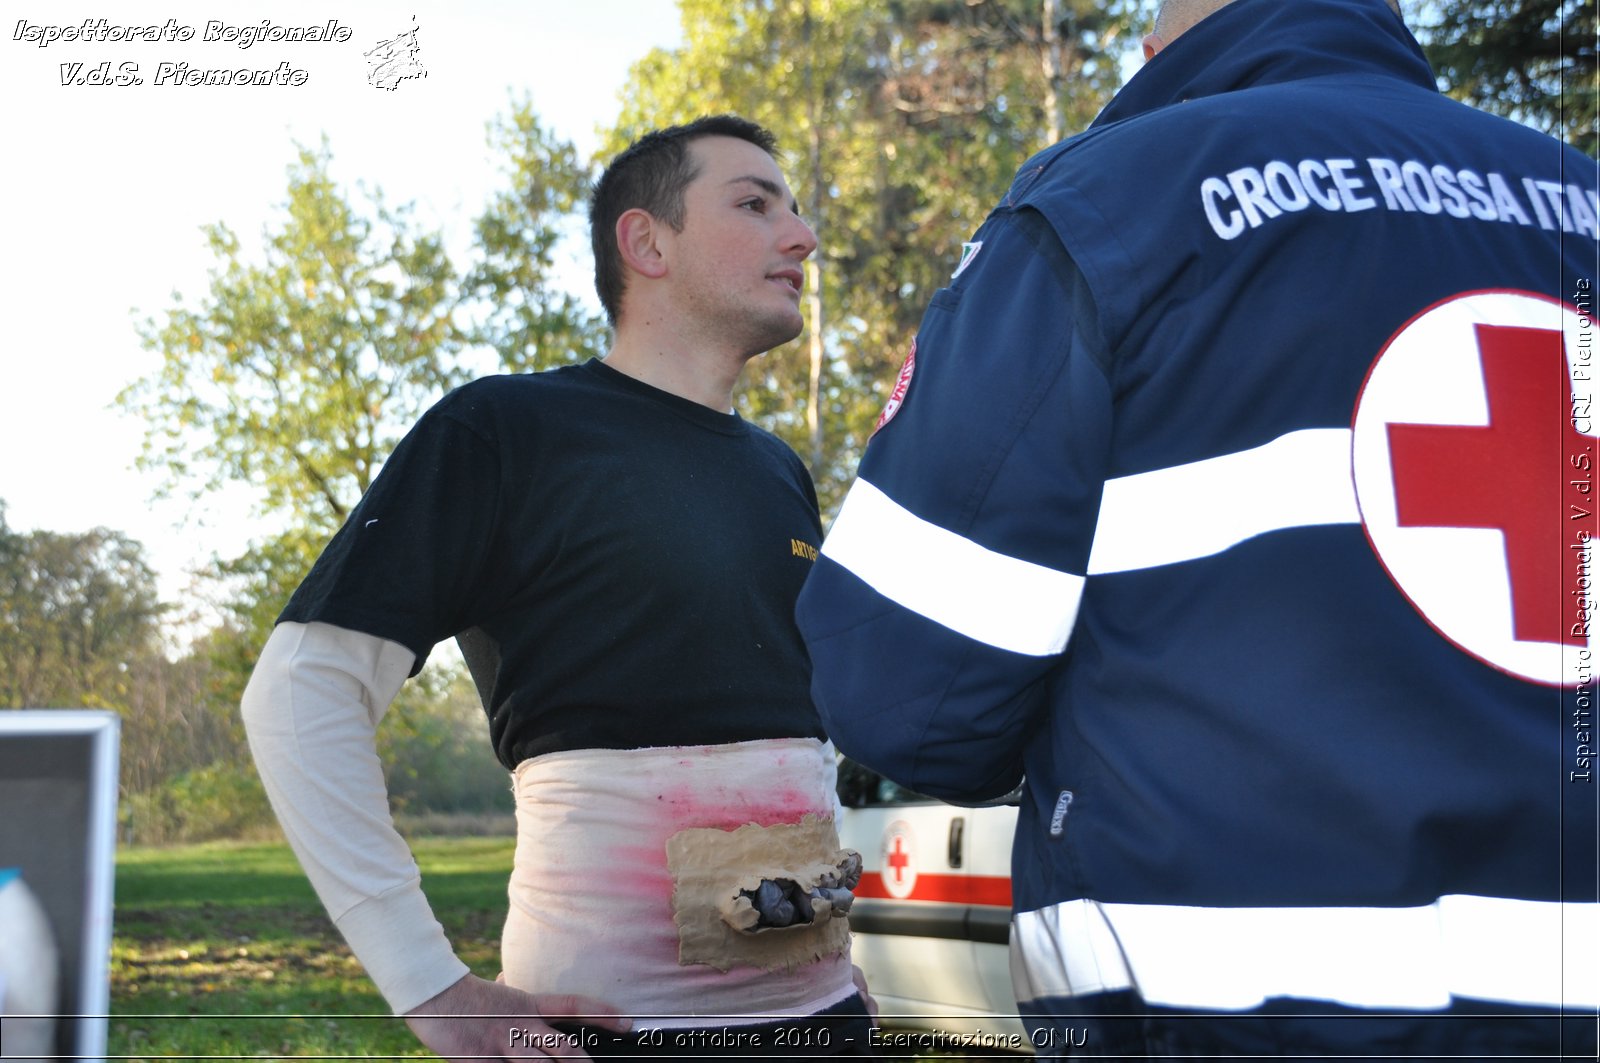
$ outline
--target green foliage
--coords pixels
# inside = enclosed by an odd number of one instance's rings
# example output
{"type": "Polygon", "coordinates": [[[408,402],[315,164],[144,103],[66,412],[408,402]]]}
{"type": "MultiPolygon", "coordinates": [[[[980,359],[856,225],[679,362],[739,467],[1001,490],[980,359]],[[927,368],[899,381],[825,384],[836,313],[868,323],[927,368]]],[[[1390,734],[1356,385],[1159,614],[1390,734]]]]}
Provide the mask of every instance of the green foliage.
{"type": "MultiPolygon", "coordinates": [[[[283,518],[285,529],[214,567],[226,597],[225,622],[175,662],[164,658],[157,635],[162,612],[137,544],[103,529],[77,536],[10,533],[0,512],[0,704],[109,705],[124,713],[124,786],[145,800],[148,821],[174,838],[192,834],[234,779],[252,779],[235,710],[256,654],[281,608],[406,428],[445,391],[466,378],[469,351],[488,348],[510,372],[545,368],[603,352],[605,327],[557,282],[564,241],[579,237],[591,165],[542,124],[525,96],[488,124],[488,142],[502,163],[503,184],[474,220],[472,261],[452,262],[441,237],[375,191],[350,191],[334,180],[330,145],[297,149],[281,207],[251,249],[222,221],[203,230],[215,262],[205,288],[138,322],[139,337],[161,364],[118,398],[149,425],[142,463],[165,471],[167,492],[247,484],[262,512],[283,518]],[[185,782],[159,799],[155,793],[171,777],[185,782]]],[[[645,130],[714,111],[738,111],[774,129],[787,152],[783,166],[821,243],[806,276],[807,333],[750,366],[738,401],[742,414],[782,434],[810,463],[826,510],[840,500],[927,302],[959,262],[960,249],[1028,155],[1086,126],[1117,86],[1121,60],[1153,13],[1155,0],[681,0],[683,46],[647,55],[635,65],[603,154],[612,154],[645,130]]],[[[1596,150],[1595,6],[1567,0],[1455,0],[1421,7],[1420,35],[1451,94],[1559,133],[1593,154],[1596,150]]],[[[482,739],[484,721],[461,675],[447,665],[409,682],[379,735],[398,807],[410,811],[504,808],[506,779],[482,739]]]]}
{"type": "Polygon", "coordinates": [[[248,552],[234,559],[216,562],[214,575],[232,590],[224,606],[226,621],[196,646],[194,652],[204,658],[213,672],[212,693],[218,703],[237,708],[259,652],[291,594],[309,572],[318,554],[331,536],[331,532],[299,524],[255,542],[248,552]]]}
{"type": "Polygon", "coordinates": [[[186,486],[198,493],[232,482],[253,488],[260,512],[291,517],[299,531],[267,546],[270,558],[241,558],[228,569],[258,595],[298,581],[305,568],[295,566],[337,529],[404,431],[440,396],[469,377],[462,357],[470,342],[493,346],[509,368],[550,365],[599,350],[599,324],[550,283],[563,218],[582,200],[587,175],[571,146],[544,130],[525,99],[490,124],[490,143],[503,153],[508,188],[496,194],[476,223],[478,261],[462,276],[448,257],[441,234],[419,227],[410,206],[389,207],[379,190],[365,191],[359,204],[331,177],[331,147],[299,148],[280,215],[263,232],[259,255],[250,253],[225,222],[203,228],[216,262],[206,293],[191,302],[175,292],[172,308],[139,324],[142,345],[161,356],[160,368],[123,391],[117,403],[148,423],[142,464],[165,472],[167,492],[186,486]],[[472,308],[482,319],[463,325],[472,308]]]}
{"type": "MultiPolygon", "coordinates": [[[[166,844],[258,835],[273,830],[275,822],[245,744],[237,707],[255,657],[271,626],[271,617],[263,613],[260,630],[234,625],[222,625],[197,642],[187,657],[169,666],[176,677],[191,677],[168,709],[129,713],[125,733],[125,787],[124,830],[142,844],[166,844]]],[[[414,677],[401,689],[376,735],[393,811],[425,815],[430,813],[509,814],[512,810],[508,774],[495,757],[487,736],[487,721],[469,677],[460,666],[449,660],[414,677]]]]}
{"type": "Polygon", "coordinates": [[[822,240],[807,277],[809,333],[748,367],[739,401],[743,413],[786,438],[809,461],[826,509],[840,500],[928,299],[958,263],[961,243],[976,229],[1026,157],[1048,145],[1051,119],[1071,133],[1097,112],[1117,80],[1116,61],[1137,8],[1066,0],[681,0],[685,43],[671,52],[655,51],[634,65],[621,114],[604,147],[608,155],[651,128],[719,111],[736,111],[772,129],[787,152],[786,169],[804,214],[822,240]]]}
{"type": "Polygon", "coordinates": [[[608,338],[603,320],[589,311],[570,293],[556,289],[552,282],[558,245],[585,206],[589,174],[571,145],[558,139],[540,124],[529,98],[513,99],[509,111],[489,123],[489,144],[499,155],[506,186],[494,194],[474,226],[480,258],[463,280],[464,291],[484,307],[483,319],[469,330],[474,341],[496,349],[503,367],[512,372],[540,370],[604,354],[608,338]]]}
{"type": "Polygon", "coordinates": [[[1513,118],[1560,137],[1593,157],[1600,152],[1600,82],[1597,78],[1597,7],[1588,0],[1453,0],[1423,10],[1434,18],[1418,23],[1417,32],[1443,86],[1451,96],[1493,113],[1513,118]]]}
{"type": "Polygon", "coordinates": [[[495,756],[488,737],[487,719],[471,680],[462,667],[427,670],[404,687],[379,732],[379,747],[392,808],[397,812],[512,813],[509,773],[495,756]]]}
{"type": "Polygon", "coordinates": [[[217,636],[211,635],[179,659],[171,660],[157,652],[134,660],[129,666],[126,701],[117,707],[122,719],[120,742],[120,781],[123,795],[140,795],[164,786],[171,778],[200,765],[221,764],[243,765],[249,760],[235,704],[218,693],[230,689],[223,675],[213,667],[206,648],[217,636]]]}
{"type": "Polygon", "coordinates": [[[145,562],[140,544],[104,527],[75,535],[43,531],[19,534],[7,528],[0,503],[0,708],[105,708],[121,716],[120,779],[123,794],[135,794],[158,787],[175,774],[200,764],[241,762],[245,748],[231,704],[219,709],[217,677],[202,652],[169,660],[160,637],[160,621],[171,609],[158,603],[154,574],[145,562]]]}
{"type": "Polygon", "coordinates": [[[157,787],[129,796],[122,809],[124,833],[143,844],[166,844],[243,837],[272,830],[275,820],[260,782],[254,771],[233,763],[221,763],[184,772],[157,787]]]}
{"type": "Polygon", "coordinates": [[[207,293],[192,307],[178,294],[162,320],[146,319],[138,329],[143,345],[162,356],[159,371],[124,390],[117,402],[149,424],[142,464],[167,472],[169,489],[193,479],[202,491],[235,480],[258,489],[260,510],[283,513],[326,534],[342,521],[406,426],[435,398],[465,378],[455,359],[462,343],[452,316],[456,275],[438,234],[418,229],[406,208],[390,209],[376,192],[370,196],[371,217],[356,209],[329,173],[331,158],[326,142],[318,152],[300,148],[279,224],[263,233],[262,263],[251,262],[234,232],[220,222],[203,230],[217,260],[207,293]]]}
{"type": "Polygon", "coordinates": [[[100,527],[78,535],[39,531],[19,535],[8,528],[0,502],[0,708],[61,707],[119,708],[125,705],[130,691],[130,665],[158,651],[160,607],[153,573],[145,561],[141,545],[120,533],[100,527]]]}
{"type": "MultiPolygon", "coordinates": [[[[223,222],[204,229],[216,261],[207,290],[195,301],[176,294],[171,309],[139,326],[142,343],[162,357],[157,371],[126,389],[117,401],[148,423],[143,464],[165,471],[167,492],[186,487],[198,493],[232,481],[255,489],[258,511],[287,519],[287,526],[236,558],[217,561],[212,575],[227,589],[226,622],[195,646],[191,656],[205,679],[192,693],[233,742],[168,788],[140,794],[134,817],[138,836],[157,840],[214,837],[255,826],[263,807],[239,732],[236,709],[258,652],[282,607],[370,483],[401,435],[429,405],[469,376],[463,356],[473,342],[494,347],[511,370],[548,365],[595,353],[602,342],[598,322],[549,284],[562,218],[581,200],[586,175],[572,148],[543,130],[525,100],[491,125],[491,142],[503,152],[509,188],[495,196],[477,223],[479,262],[462,277],[446,255],[441,235],[417,226],[410,207],[390,208],[377,190],[353,198],[332,179],[330,146],[300,151],[289,172],[287,199],[253,255],[223,222]],[[238,815],[224,814],[217,804],[238,798],[238,815]]],[[[484,731],[444,693],[455,680],[449,667],[408,685],[382,734],[398,805],[420,809],[505,807],[506,778],[486,747],[469,750],[467,737],[484,731]]],[[[156,764],[176,767],[152,755],[140,782],[149,783],[156,764]]]]}
{"type": "MultiPolygon", "coordinates": [[[[542,129],[525,99],[490,125],[491,142],[503,153],[509,188],[494,197],[476,224],[478,261],[463,277],[448,258],[441,235],[417,226],[410,207],[390,208],[379,191],[364,191],[359,202],[332,179],[330,146],[301,150],[289,171],[287,199],[253,255],[223,222],[204,228],[216,261],[207,290],[196,300],[175,294],[172,308],[138,327],[143,345],[162,356],[158,370],[124,390],[117,402],[148,423],[142,463],[166,473],[165,490],[203,492],[227,483],[246,484],[255,492],[258,511],[286,519],[286,527],[236,558],[217,561],[212,575],[228,590],[227,623],[195,650],[209,666],[212,703],[236,707],[258,652],[284,604],[370,483],[399,438],[428,406],[470,375],[463,356],[471,343],[492,346],[508,369],[543,367],[597,352],[603,335],[598,322],[549,282],[564,218],[582,198],[586,174],[571,147],[542,129]]],[[[414,720],[430,711],[422,694],[438,695],[438,686],[408,686],[414,720]]]]}

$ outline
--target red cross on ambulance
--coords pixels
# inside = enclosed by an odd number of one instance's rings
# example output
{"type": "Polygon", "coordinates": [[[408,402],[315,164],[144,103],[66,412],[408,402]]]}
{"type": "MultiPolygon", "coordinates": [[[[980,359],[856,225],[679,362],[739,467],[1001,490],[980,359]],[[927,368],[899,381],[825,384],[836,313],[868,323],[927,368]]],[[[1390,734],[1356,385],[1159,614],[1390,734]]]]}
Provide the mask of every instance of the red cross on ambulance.
{"type": "Polygon", "coordinates": [[[884,889],[888,896],[897,899],[907,899],[914,890],[918,874],[914,857],[915,847],[911,826],[906,820],[895,820],[885,828],[882,843],[882,861],[880,874],[883,881],[884,889]]]}
{"type": "Polygon", "coordinates": [[[1400,328],[1374,362],[1358,399],[1353,426],[1353,471],[1362,520],[1373,548],[1398,588],[1432,627],[1458,647],[1496,668],[1536,682],[1562,686],[1593,673],[1590,539],[1600,538],[1595,492],[1596,434],[1591,408],[1595,359],[1592,315],[1535,293],[1485,290],[1458,295],[1434,305],[1400,328]]]}

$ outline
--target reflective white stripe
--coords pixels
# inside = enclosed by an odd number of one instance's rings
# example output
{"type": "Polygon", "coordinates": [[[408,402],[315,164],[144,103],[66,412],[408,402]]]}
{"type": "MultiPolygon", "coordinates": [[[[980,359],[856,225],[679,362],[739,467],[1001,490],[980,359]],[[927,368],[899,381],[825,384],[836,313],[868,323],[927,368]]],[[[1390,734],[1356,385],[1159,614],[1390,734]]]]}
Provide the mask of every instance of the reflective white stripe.
{"type": "Polygon", "coordinates": [[[1055,655],[1065,647],[1077,613],[1085,578],[998,553],[916,516],[864,479],[856,479],[824,543],[822,552],[895,602],[965,636],[1002,649],[1035,656],[1055,655]]]}
{"type": "Polygon", "coordinates": [[[1149,568],[1213,555],[1268,531],[1316,525],[1360,522],[1352,474],[1350,429],[1310,429],[1286,434],[1258,448],[1106,481],[1088,569],[1089,576],[1149,568]]]}
{"type": "Polygon", "coordinates": [[[1600,909],[1594,903],[1564,903],[1453,895],[1426,906],[1407,908],[1207,908],[1072,901],[1016,915],[1012,924],[1012,974],[1019,1002],[1135,988],[1150,1003],[1173,1007],[1244,1011],[1275,997],[1324,1000],[1361,1008],[1443,1009],[1455,997],[1540,1006],[1592,1009],[1600,1006],[1600,909]]]}

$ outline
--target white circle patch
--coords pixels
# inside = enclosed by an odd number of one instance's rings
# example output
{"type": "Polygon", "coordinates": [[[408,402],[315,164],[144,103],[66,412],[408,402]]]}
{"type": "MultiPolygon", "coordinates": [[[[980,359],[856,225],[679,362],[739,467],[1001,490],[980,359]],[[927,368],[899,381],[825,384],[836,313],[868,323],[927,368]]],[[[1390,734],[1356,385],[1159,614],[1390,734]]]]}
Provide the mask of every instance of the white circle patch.
{"type": "Polygon", "coordinates": [[[1361,517],[1373,548],[1396,585],[1429,624],[1459,648],[1500,670],[1552,686],[1586,681],[1592,671],[1590,538],[1600,538],[1595,491],[1596,427],[1592,405],[1595,358],[1592,316],[1539,294],[1516,291],[1482,291],[1453,296],[1416,316],[1392,337],[1371,368],[1357,403],[1353,427],[1353,471],[1361,517]]]}
{"type": "Polygon", "coordinates": [[[904,899],[910,896],[915,887],[917,873],[914,855],[915,846],[910,824],[903,820],[898,820],[888,824],[882,840],[882,863],[880,872],[886,892],[895,899],[904,899]]]}

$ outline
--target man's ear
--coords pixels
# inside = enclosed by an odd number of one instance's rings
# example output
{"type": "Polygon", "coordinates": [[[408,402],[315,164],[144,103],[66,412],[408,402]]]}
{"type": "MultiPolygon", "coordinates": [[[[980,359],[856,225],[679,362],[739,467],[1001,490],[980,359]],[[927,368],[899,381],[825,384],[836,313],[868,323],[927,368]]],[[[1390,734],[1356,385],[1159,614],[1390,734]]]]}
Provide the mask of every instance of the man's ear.
{"type": "Polygon", "coordinates": [[[1166,42],[1155,33],[1149,33],[1141,42],[1144,61],[1148,62],[1166,46],[1166,42]]]}
{"type": "Polygon", "coordinates": [[[624,263],[632,270],[648,278],[660,278],[666,274],[667,265],[658,241],[666,226],[643,209],[634,208],[622,213],[616,224],[617,244],[624,263]]]}

